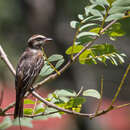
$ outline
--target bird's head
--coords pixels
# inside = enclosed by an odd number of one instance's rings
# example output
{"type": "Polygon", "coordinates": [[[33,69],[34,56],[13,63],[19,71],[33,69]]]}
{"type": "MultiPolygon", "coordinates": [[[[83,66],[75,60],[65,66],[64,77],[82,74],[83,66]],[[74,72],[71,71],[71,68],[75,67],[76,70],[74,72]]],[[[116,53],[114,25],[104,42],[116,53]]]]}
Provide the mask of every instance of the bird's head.
{"type": "Polygon", "coordinates": [[[42,35],[37,35],[39,34],[35,35],[34,35],[28,39],[28,46],[35,49],[39,49],[43,47],[47,42],[48,41],[53,40],[50,38],[48,38],[42,35]]]}

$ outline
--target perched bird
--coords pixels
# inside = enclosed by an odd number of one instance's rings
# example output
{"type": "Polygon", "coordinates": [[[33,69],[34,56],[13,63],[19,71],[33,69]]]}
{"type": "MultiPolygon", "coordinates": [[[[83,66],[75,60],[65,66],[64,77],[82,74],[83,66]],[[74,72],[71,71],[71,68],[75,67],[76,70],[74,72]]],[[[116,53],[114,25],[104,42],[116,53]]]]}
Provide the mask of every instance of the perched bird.
{"type": "Polygon", "coordinates": [[[53,40],[50,38],[46,38],[45,36],[39,35],[33,35],[28,41],[28,45],[26,49],[21,56],[18,63],[16,70],[15,84],[16,92],[16,101],[14,113],[14,118],[21,117],[23,117],[23,106],[24,96],[27,91],[31,88],[33,84],[40,72],[44,64],[44,59],[43,55],[42,48],[47,42],[49,40],[53,40]]]}

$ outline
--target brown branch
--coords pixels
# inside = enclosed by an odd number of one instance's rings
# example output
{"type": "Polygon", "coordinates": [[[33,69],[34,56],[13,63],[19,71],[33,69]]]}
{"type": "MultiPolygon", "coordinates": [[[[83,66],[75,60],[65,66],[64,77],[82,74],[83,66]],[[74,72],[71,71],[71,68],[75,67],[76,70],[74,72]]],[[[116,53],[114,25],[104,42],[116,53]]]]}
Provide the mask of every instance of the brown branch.
{"type": "Polygon", "coordinates": [[[6,108],[2,110],[2,113],[4,113],[10,109],[14,107],[15,103],[14,101],[13,103],[9,104],[6,108]]]}
{"type": "Polygon", "coordinates": [[[43,98],[37,93],[34,91],[33,90],[32,95],[38,99],[49,107],[51,107],[63,112],[70,114],[73,114],[78,116],[82,116],[89,117],[95,114],[91,114],[81,113],[73,111],[59,107],[56,105],[50,102],[49,102],[43,98]]]}
{"type": "Polygon", "coordinates": [[[8,58],[2,47],[0,45],[0,56],[1,58],[5,63],[8,67],[12,74],[15,76],[16,73],[14,68],[8,58]]]}
{"type": "Polygon", "coordinates": [[[3,101],[4,91],[4,87],[1,88],[0,97],[0,108],[1,106],[3,101]]]}

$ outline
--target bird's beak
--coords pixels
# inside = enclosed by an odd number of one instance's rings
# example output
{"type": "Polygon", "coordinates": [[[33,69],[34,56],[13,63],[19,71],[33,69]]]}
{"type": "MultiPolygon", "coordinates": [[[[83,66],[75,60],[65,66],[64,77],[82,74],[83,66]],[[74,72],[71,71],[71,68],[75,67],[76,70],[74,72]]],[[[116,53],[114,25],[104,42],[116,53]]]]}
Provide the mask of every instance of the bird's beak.
{"type": "Polygon", "coordinates": [[[45,37],[44,42],[48,41],[52,41],[54,39],[50,38],[46,38],[45,37]]]}

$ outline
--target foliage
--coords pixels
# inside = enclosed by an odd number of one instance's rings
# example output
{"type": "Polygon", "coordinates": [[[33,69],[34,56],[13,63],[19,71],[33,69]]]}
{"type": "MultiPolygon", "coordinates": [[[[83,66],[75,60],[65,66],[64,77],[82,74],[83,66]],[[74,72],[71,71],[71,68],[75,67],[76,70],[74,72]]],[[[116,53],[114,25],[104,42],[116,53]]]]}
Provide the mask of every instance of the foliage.
{"type": "MultiPolygon", "coordinates": [[[[110,0],[100,0],[102,1],[94,0],[90,0],[91,4],[91,5],[85,7],[84,10],[85,10],[84,14],[79,14],[78,17],[79,20],[77,21],[71,21],[70,25],[72,28],[77,30],[76,33],[75,38],[73,42],[73,45],[68,48],[66,52],[67,55],[71,55],[71,56],[76,53],[78,53],[83,49],[85,45],[83,44],[87,44],[92,41],[95,40],[95,37],[99,37],[102,35],[106,35],[111,39],[109,40],[114,40],[118,37],[124,36],[125,32],[121,29],[121,25],[118,21],[105,31],[103,33],[102,31],[107,22],[112,22],[110,21],[117,20],[123,18],[124,14],[124,12],[128,10],[130,8],[130,4],[127,0],[126,3],[122,2],[119,0],[114,1],[110,0]],[[116,10],[117,8],[115,7],[119,7],[120,9],[121,10],[116,10]],[[125,5],[125,9],[124,7],[125,5]]],[[[105,64],[107,60],[111,60],[109,61],[114,65],[118,65],[118,60],[120,64],[124,63],[124,56],[127,56],[123,53],[119,53],[112,44],[104,43],[99,43],[96,45],[92,46],[81,54],[79,57],[79,63],[84,64],[93,64],[91,63],[97,64],[97,61],[101,62],[105,64]]]]}
{"type": "MultiPolygon", "coordinates": [[[[125,54],[118,51],[111,42],[111,40],[116,40],[116,38],[124,36],[125,32],[122,29],[119,20],[124,18],[126,11],[130,10],[130,0],[121,1],[123,0],[90,0],[90,5],[85,7],[83,14],[78,14],[78,21],[74,20],[70,22],[70,26],[76,31],[73,41],[73,44],[66,50],[66,54],[71,56],[70,64],[73,62],[73,57],[76,55],[80,64],[96,64],[100,62],[106,65],[108,60],[110,63],[117,66],[119,63],[122,64],[126,61],[124,61],[125,54]],[[92,43],[103,35],[107,36],[110,40],[109,43],[104,42],[102,43],[98,43],[92,46],[92,43]]],[[[85,90],[81,90],[78,92],[74,92],[76,91],[61,89],[63,90],[56,90],[48,95],[46,99],[48,102],[52,103],[57,106],[66,110],[70,110],[73,112],[80,113],[83,103],[85,103],[88,96],[98,99],[101,101],[102,97],[102,91],[101,94],[96,90],[91,89],[85,90]]],[[[36,101],[29,99],[25,99],[23,104],[30,104],[34,106],[29,108],[24,108],[24,115],[27,117],[33,117],[34,120],[45,120],[49,118],[56,117],[60,118],[66,112],[55,109],[57,108],[52,108],[40,101],[36,101]]],[[[55,72],[60,76],[60,69],[64,63],[64,57],[58,54],[54,54],[48,58],[46,57],[44,66],[40,72],[40,76],[45,77],[55,72]]],[[[130,65],[127,70],[115,95],[110,106],[106,111],[98,112],[98,108],[100,107],[100,102],[98,106],[96,114],[92,116],[94,117],[98,116],[113,109],[113,106],[112,106],[116,99],[124,82],[124,80],[130,68],[130,65]]],[[[13,122],[9,117],[6,117],[0,125],[0,129],[5,129],[12,125],[19,125],[19,119],[15,119],[13,122]]],[[[32,118],[21,118],[20,120],[20,124],[32,128],[32,118]]],[[[2,109],[1,111],[0,115],[2,113],[2,109]]]]}

